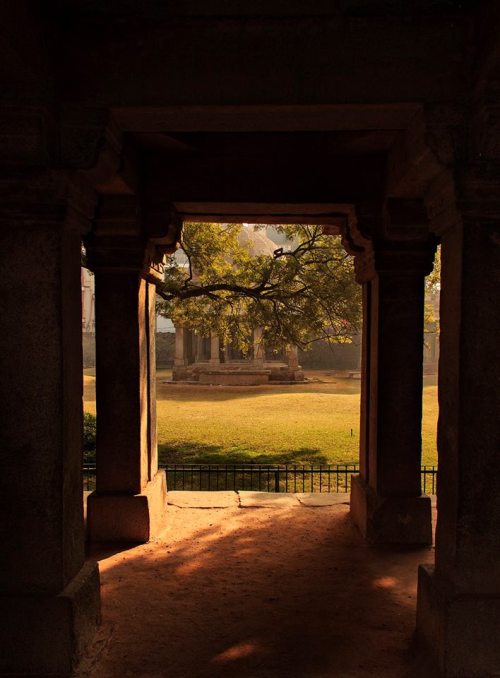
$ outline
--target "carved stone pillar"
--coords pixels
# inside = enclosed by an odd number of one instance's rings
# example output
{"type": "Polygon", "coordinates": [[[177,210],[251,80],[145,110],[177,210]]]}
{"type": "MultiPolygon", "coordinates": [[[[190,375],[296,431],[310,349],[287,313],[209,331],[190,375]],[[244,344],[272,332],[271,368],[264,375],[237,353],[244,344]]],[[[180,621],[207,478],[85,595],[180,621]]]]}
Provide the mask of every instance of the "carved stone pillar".
{"type": "Polygon", "coordinates": [[[295,345],[291,345],[288,349],[287,357],[288,363],[288,367],[292,370],[298,370],[299,368],[298,351],[298,347],[295,345]]]}
{"type": "Polygon", "coordinates": [[[82,390],[81,301],[80,263],[82,230],[89,227],[93,211],[93,200],[86,196],[72,193],[63,179],[48,175],[35,178],[34,184],[21,189],[25,202],[9,203],[12,187],[0,200],[0,293],[3,307],[0,316],[0,351],[3,359],[0,392],[2,423],[0,430],[1,535],[3,551],[0,567],[0,603],[3,621],[0,625],[0,673],[11,675],[68,675],[95,631],[100,615],[98,568],[94,562],[85,562],[82,487],[82,390]]]}
{"type": "Polygon", "coordinates": [[[253,333],[253,360],[255,365],[260,367],[264,367],[265,355],[264,345],[263,338],[263,332],[261,327],[255,327],[253,333]]]}
{"type": "Polygon", "coordinates": [[[424,306],[424,278],[431,271],[435,245],[432,240],[420,240],[376,242],[357,255],[356,267],[358,280],[363,284],[363,333],[360,456],[360,476],[353,478],[351,493],[351,516],[369,543],[428,544],[432,542],[430,499],[421,495],[420,467],[421,462],[422,373],[424,306]]]}
{"type": "Polygon", "coordinates": [[[178,367],[182,367],[186,364],[185,351],[185,345],[184,328],[176,325],[175,332],[175,345],[174,366],[178,367]]]}
{"type": "Polygon", "coordinates": [[[146,542],[164,529],[166,505],[165,471],[158,471],[156,431],[155,355],[155,283],[159,268],[151,265],[151,255],[155,251],[144,242],[139,218],[132,202],[118,197],[106,201],[101,209],[94,232],[88,240],[88,261],[95,272],[96,334],[97,477],[95,492],[88,497],[88,526],[90,539],[94,541],[115,541],[146,542]]]}
{"type": "Polygon", "coordinates": [[[210,340],[210,362],[212,365],[216,365],[220,364],[220,341],[218,335],[211,335],[210,340]]]}
{"type": "Polygon", "coordinates": [[[444,676],[500,676],[500,388],[499,336],[500,320],[500,204],[497,183],[491,201],[480,204],[480,211],[462,215],[463,222],[443,234],[440,314],[441,336],[439,371],[439,406],[438,441],[439,463],[438,490],[438,519],[436,535],[435,567],[423,566],[419,570],[417,616],[417,636],[420,643],[436,660],[444,676]]]}
{"type": "Polygon", "coordinates": [[[192,335],[192,342],[194,355],[194,359],[195,363],[203,361],[202,342],[202,337],[194,332],[192,335]]]}

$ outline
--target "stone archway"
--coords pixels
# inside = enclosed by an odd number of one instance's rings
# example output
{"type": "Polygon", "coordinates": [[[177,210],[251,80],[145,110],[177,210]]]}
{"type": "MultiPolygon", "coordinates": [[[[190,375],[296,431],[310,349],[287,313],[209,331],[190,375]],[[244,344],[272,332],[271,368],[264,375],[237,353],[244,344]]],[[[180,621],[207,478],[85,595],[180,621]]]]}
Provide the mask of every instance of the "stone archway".
{"type": "Polygon", "coordinates": [[[399,347],[391,341],[391,328],[419,327],[420,277],[428,267],[431,242],[422,237],[421,203],[443,248],[438,510],[435,569],[420,572],[417,626],[420,642],[446,676],[493,675],[500,671],[499,636],[500,527],[498,449],[498,273],[499,251],[498,9],[495,3],[416,3],[409,18],[392,2],[369,8],[361,1],[327,9],[321,2],[284,9],[271,2],[244,9],[236,2],[224,17],[210,1],[202,11],[191,2],[177,10],[167,3],[148,3],[147,16],[131,3],[88,3],[74,0],[63,7],[49,1],[36,9],[24,2],[0,9],[5,40],[1,118],[1,343],[2,449],[3,511],[1,599],[10,623],[0,630],[0,672],[69,674],[99,620],[99,593],[96,567],[84,565],[80,456],[81,403],[80,244],[82,233],[100,230],[103,290],[117,322],[128,323],[136,345],[129,384],[117,381],[136,403],[128,428],[136,443],[123,487],[116,468],[102,491],[127,495],[124,503],[150,506],[147,499],[131,500],[154,482],[154,413],[148,318],[150,261],[158,265],[157,249],[175,242],[174,206],[181,218],[195,216],[292,219],[298,204],[309,218],[323,224],[352,213],[374,246],[371,258],[358,251],[359,275],[364,275],[366,315],[371,318],[364,359],[364,472],[368,488],[359,485],[360,522],[369,534],[379,517],[405,521],[416,495],[416,371],[407,374],[410,386],[400,397],[413,417],[400,417],[399,401],[381,382],[391,345],[398,362],[406,350],[413,358],[420,349],[408,341],[399,347]],[[111,304],[114,274],[127,279],[127,303],[111,304]],[[404,448],[397,457],[390,456],[398,444],[404,448]]]}

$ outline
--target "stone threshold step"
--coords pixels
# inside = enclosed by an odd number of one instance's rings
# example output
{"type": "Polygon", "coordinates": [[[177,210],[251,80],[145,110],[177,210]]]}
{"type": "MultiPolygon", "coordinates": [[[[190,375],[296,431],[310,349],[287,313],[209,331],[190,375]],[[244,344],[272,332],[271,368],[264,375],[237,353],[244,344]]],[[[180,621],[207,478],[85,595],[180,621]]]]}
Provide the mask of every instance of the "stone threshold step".
{"type": "Polygon", "coordinates": [[[237,507],[244,508],[277,508],[297,506],[318,507],[342,505],[349,505],[349,494],[345,493],[280,493],[249,491],[168,491],[167,496],[168,504],[183,508],[204,508],[208,509],[237,507]]]}

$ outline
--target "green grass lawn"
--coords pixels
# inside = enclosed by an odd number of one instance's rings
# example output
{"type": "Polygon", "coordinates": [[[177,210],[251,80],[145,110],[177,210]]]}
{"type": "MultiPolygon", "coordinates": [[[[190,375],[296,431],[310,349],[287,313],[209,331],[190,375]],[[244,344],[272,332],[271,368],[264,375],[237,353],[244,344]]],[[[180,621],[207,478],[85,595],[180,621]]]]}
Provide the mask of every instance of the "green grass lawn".
{"type": "MultiPolygon", "coordinates": [[[[161,462],[173,463],[232,463],[236,462],[285,463],[337,463],[357,461],[359,440],[359,381],[332,377],[326,372],[308,373],[319,381],[289,386],[238,387],[196,386],[165,383],[171,374],[165,370],[159,370],[157,377],[157,395],[158,439],[161,462]]],[[[423,464],[436,464],[437,389],[434,378],[428,378],[424,387],[422,436],[423,442],[423,464]]],[[[85,410],[95,414],[95,380],[92,370],[85,370],[85,387],[84,392],[85,410]]]]}

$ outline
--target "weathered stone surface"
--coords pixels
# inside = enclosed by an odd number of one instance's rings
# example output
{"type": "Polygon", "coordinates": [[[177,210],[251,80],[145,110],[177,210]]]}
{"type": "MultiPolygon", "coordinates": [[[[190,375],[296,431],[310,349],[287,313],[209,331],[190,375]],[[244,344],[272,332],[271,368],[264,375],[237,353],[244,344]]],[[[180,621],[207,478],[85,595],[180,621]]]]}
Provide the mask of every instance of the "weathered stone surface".
{"type": "Polygon", "coordinates": [[[337,505],[349,505],[349,495],[346,493],[295,493],[295,496],[302,505],[310,507],[334,506],[337,505]]]}
{"type": "Polygon", "coordinates": [[[500,598],[497,594],[482,596],[472,593],[451,590],[444,583],[437,580],[433,566],[420,566],[418,578],[417,623],[417,640],[420,651],[427,652],[433,660],[435,665],[445,677],[497,677],[500,664],[500,598]]]}
{"type": "Polygon", "coordinates": [[[96,360],[97,458],[96,488],[99,493],[117,493],[140,494],[148,481],[150,408],[148,399],[149,357],[148,342],[154,340],[146,330],[149,319],[148,293],[150,284],[140,277],[138,272],[124,270],[98,271],[96,273],[96,360]]]}
{"type": "Polygon", "coordinates": [[[439,380],[440,415],[438,429],[439,473],[438,486],[435,570],[420,567],[417,610],[417,634],[422,647],[433,656],[445,676],[494,676],[500,673],[500,497],[498,442],[500,438],[500,390],[500,363],[498,359],[498,328],[500,324],[500,307],[498,300],[500,261],[500,227],[490,221],[467,221],[444,234],[442,248],[441,304],[441,350],[439,380]]]}
{"type": "Polygon", "coordinates": [[[368,542],[374,544],[432,545],[431,502],[429,497],[422,495],[417,497],[405,496],[394,496],[384,497],[378,494],[364,483],[360,476],[352,477],[351,485],[350,506],[352,519],[368,542]]]}
{"type": "Polygon", "coordinates": [[[167,496],[168,504],[183,508],[225,508],[238,505],[238,493],[231,491],[168,491],[167,496]]]}
{"type": "Polygon", "coordinates": [[[298,498],[294,495],[289,493],[277,493],[265,492],[243,491],[238,491],[239,501],[241,508],[276,508],[300,506],[298,498]]]}
{"type": "Polygon", "coordinates": [[[2,599],[2,614],[8,622],[0,624],[0,647],[4,648],[0,655],[0,673],[8,675],[44,675],[69,676],[76,663],[91,640],[100,622],[100,606],[99,573],[97,563],[87,562],[75,576],[58,595],[42,594],[13,595],[2,599]]]}
{"type": "Polygon", "coordinates": [[[2,490],[2,544],[5,551],[1,559],[0,591],[60,591],[82,566],[84,558],[81,457],[82,403],[81,317],[80,312],[81,287],[79,270],[80,250],[80,233],[57,223],[27,227],[14,223],[11,229],[0,228],[0,295],[3,301],[0,317],[0,352],[3,357],[0,384],[0,399],[3,423],[1,428],[2,490]],[[44,554],[42,559],[33,558],[33,552],[44,554]]]}
{"type": "Polygon", "coordinates": [[[2,414],[1,441],[1,527],[0,588],[2,622],[0,626],[0,674],[68,675],[96,628],[99,618],[99,578],[95,564],[84,566],[84,536],[81,457],[82,416],[81,289],[80,275],[81,237],[79,230],[49,205],[45,211],[39,206],[38,221],[36,206],[24,205],[25,209],[33,208],[31,220],[0,224],[0,296],[2,300],[0,319],[0,351],[2,358],[0,401],[2,414]]]}

